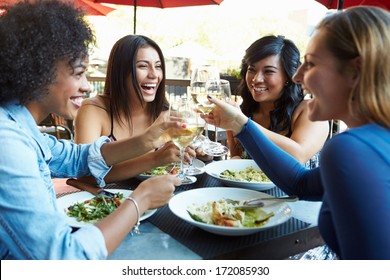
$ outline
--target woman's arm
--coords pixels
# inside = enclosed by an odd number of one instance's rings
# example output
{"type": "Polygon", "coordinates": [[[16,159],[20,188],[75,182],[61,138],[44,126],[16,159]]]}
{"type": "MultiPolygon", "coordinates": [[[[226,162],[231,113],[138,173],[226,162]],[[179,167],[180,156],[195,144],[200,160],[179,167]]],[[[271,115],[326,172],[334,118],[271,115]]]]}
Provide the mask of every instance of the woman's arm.
{"type": "MultiPolygon", "coordinates": [[[[148,151],[144,154],[139,156],[114,165],[110,171],[105,177],[105,182],[107,183],[124,180],[135,176],[152,168],[180,161],[180,151],[173,143],[169,142],[160,147],[157,151],[151,152],[148,151]]],[[[111,126],[110,119],[111,117],[105,108],[106,104],[99,104],[97,102],[101,103],[102,99],[101,97],[99,100],[85,100],[82,107],[79,110],[75,122],[75,143],[91,143],[102,135],[108,135],[110,131],[106,128],[111,126]]]]}
{"type": "Polygon", "coordinates": [[[309,112],[306,101],[303,101],[294,112],[292,123],[292,135],[288,137],[279,134],[271,131],[256,123],[255,123],[262,133],[268,137],[275,144],[298,160],[302,164],[306,162],[319,151],[321,150],[329,134],[329,123],[326,121],[319,121],[313,122],[309,120],[308,113],[309,112]]]}
{"type": "MultiPolygon", "coordinates": [[[[133,228],[137,221],[138,214],[134,202],[126,200],[120,207],[106,218],[95,224],[101,231],[106,242],[106,247],[109,255],[112,253],[133,228]]],[[[131,196],[136,202],[139,208],[140,214],[141,216],[147,209],[154,209],[165,205],[173,195],[173,192],[176,186],[180,184],[180,180],[172,175],[165,175],[161,176],[157,176],[144,181],[135,189],[131,196]]]]}
{"type": "Polygon", "coordinates": [[[232,131],[228,130],[227,131],[226,130],[228,146],[230,151],[230,158],[233,159],[239,159],[241,158],[241,154],[242,152],[238,145],[238,140],[234,138],[233,133],[232,131]]]}
{"type": "Polygon", "coordinates": [[[125,180],[132,177],[136,176],[141,173],[149,170],[155,167],[167,165],[176,162],[180,162],[180,151],[178,147],[171,142],[167,142],[165,145],[156,151],[147,153],[141,156],[125,161],[125,162],[114,165],[110,171],[105,177],[105,182],[108,183],[112,182],[125,180]]]}
{"type": "Polygon", "coordinates": [[[306,199],[315,200],[321,199],[323,192],[321,180],[318,168],[309,170],[303,167],[296,159],[273,143],[262,131],[237,108],[215,98],[209,100],[217,105],[215,109],[208,115],[203,116],[207,122],[214,125],[228,130],[232,130],[234,136],[240,141],[251,156],[270,179],[279,187],[288,194],[294,194],[306,199]]]}

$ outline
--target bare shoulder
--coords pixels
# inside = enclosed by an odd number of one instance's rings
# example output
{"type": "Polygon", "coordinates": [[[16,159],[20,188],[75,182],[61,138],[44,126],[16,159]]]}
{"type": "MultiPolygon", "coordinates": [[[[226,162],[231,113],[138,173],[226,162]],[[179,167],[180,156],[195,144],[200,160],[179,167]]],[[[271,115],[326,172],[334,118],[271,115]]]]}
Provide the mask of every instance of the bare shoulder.
{"type": "Polygon", "coordinates": [[[308,110],[308,101],[310,100],[306,100],[306,99],[302,101],[295,110],[294,113],[295,114],[299,114],[303,112],[308,110]]]}
{"type": "Polygon", "coordinates": [[[111,128],[110,122],[110,118],[109,111],[106,109],[109,108],[109,103],[105,102],[105,98],[101,98],[100,96],[96,96],[84,100],[76,115],[75,122],[75,143],[90,143],[94,140],[100,136],[109,134],[104,128],[111,128]]]}
{"type": "Polygon", "coordinates": [[[103,96],[98,95],[84,100],[81,107],[78,110],[76,117],[76,122],[78,122],[78,120],[84,120],[91,121],[88,119],[92,119],[96,120],[101,119],[106,119],[109,114],[109,110],[110,106],[109,103],[109,98],[101,97],[103,96]]]}
{"type": "Polygon", "coordinates": [[[292,126],[293,130],[297,129],[298,128],[306,128],[310,126],[310,127],[318,129],[323,133],[320,133],[326,136],[328,136],[327,135],[329,131],[329,122],[327,121],[311,121],[309,118],[309,109],[308,104],[309,100],[303,100],[298,106],[295,110],[292,117],[292,126]]]}
{"type": "Polygon", "coordinates": [[[305,115],[307,116],[309,110],[308,105],[308,100],[303,100],[296,108],[293,113],[292,117],[292,121],[293,123],[301,117],[305,115]]]}
{"type": "Polygon", "coordinates": [[[92,105],[93,107],[97,107],[106,111],[109,111],[110,105],[110,97],[105,95],[96,95],[96,96],[89,98],[85,99],[82,104],[83,107],[88,105],[92,105]]]}

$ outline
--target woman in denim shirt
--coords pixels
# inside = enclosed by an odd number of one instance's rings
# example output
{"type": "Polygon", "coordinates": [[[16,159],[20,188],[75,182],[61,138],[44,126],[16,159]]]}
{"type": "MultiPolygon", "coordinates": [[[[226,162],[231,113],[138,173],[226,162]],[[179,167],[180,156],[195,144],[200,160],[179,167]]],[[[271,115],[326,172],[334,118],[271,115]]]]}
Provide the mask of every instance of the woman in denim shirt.
{"type": "Polygon", "coordinates": [[[111,171],[109,166],[139,155],[161,145],[159,138],[166,128],[181,125],[175,122],[165,121],[166,115],[161,115],[145,133],[135,138],[112,142],[106,137],[101,137],[92,144],[76,145],[68,141],[58,141],[52,136],[40,133],[37,126],[51,112],[66,118],[73,118],[85,93],[90,89],[85,75],[88,64],[88,49],[94,42],[94,36],[81,11],[77,10],[70,5],[55,1],[45,1],[33,3],[22,2],[10,7],[4,7],[5,11],[0,16],[0,130],[1,134],[0,145],[0,259],[105,259],[121,242],[137,222],[137,204],[141,215],[146,210],[159,207],[167,203],[180,181],[171,175],[145,180],[115,212],[96,224],[84,227],[73,233],[65,216],[57,209],[55,193],[51,177],[77,177],[87,175],[93,175],[101,187],[105,185],[104,176],[111,171]]]}

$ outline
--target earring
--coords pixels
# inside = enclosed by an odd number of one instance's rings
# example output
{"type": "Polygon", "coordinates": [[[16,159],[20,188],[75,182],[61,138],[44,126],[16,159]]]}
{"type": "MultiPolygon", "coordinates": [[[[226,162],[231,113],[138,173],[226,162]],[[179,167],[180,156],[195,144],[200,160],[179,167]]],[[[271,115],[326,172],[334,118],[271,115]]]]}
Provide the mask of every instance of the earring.
{"type": "Polygon", "coordinates": [[[289,82],[287,80],[285,83],[285,86],[288,86],[289,84],[289,82]]]}

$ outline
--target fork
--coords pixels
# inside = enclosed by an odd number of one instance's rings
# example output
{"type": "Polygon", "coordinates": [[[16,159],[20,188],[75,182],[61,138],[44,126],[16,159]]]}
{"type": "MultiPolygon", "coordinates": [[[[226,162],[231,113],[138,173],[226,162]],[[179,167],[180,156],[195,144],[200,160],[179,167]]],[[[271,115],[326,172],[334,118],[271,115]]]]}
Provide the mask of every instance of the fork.
{"type": "Polygon", "coordinates": [[[278,197],[268,197],[256,198],[245,200],[238,200],[226,199],[227,202],[232,204],[236,204],[236,205],[232,207],[236,208],[252,208],[261,207],[265,206],[263,201],[269,201],[290,202],[294,202],[299,200],[298,196],[292,195],[294,196],[278,197]]]}

